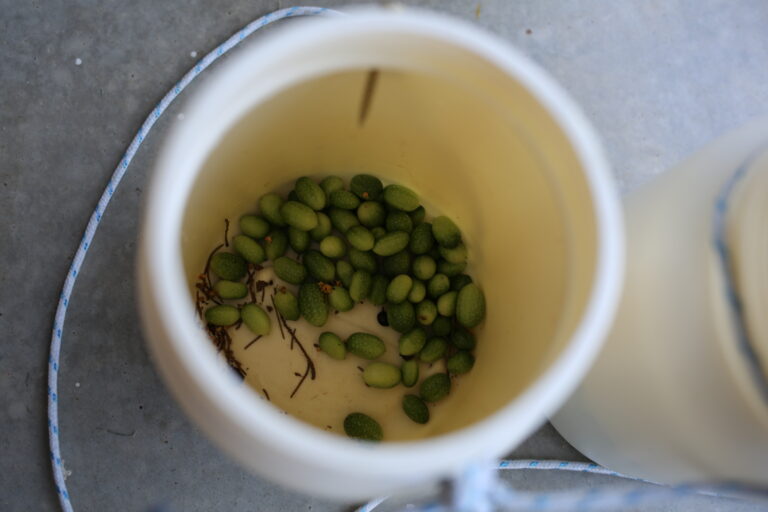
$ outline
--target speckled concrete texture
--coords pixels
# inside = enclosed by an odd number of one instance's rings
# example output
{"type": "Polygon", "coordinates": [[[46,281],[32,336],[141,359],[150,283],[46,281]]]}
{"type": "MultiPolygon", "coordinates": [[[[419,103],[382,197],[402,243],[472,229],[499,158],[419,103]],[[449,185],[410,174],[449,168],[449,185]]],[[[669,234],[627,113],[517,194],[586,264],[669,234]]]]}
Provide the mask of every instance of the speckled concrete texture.
{"type": "MultiPolygon", "coordinates": [[[[254,0],[188,1],[0,1],[0,334],[0,511],[57,510],[57,503],[49,473],[45,412],[45,374],[50,328],[62,280],[90,213],[116,163],[146,114],[172,84],[201,56],[253,18],[279,7],[279,2],[254,0]]],[[[620,188],[626,191],[651,178],[716,136],[768,111],[768,4],[762,0],[600,1],[596,0],[434,1],[404,2],[444,11],[472,20],[512,42],[554,76],[581,105],[602,136],[620,188]]],[[[132,275],[138,218],[148,174],[165,133],[183,114],[183,101],[169,109],[139,153],[108,210],[75,289],[65,329],[60,382],[60,409],[63,452],[73,504],[81,511],[143,511],[162,504],[170,511],[345,510],[344,506],[296,494],[247,473],[216,450],[184,416],[168,394],[148,359],[138,323],[132,275]]],[[[608,478],[569,474],[524,472],[506,475],[514,484],[526,489],[557,489],[622,484],[608,478]]],[[[575,459],[583,458],[546,425],[515,452],[512,456],[575,459]]],[[[698,498],[642,510],[757,511],[756,506],[698,498]]],[[[317,1],[315,5],[339,5],[339,1],[317,1]]]]}

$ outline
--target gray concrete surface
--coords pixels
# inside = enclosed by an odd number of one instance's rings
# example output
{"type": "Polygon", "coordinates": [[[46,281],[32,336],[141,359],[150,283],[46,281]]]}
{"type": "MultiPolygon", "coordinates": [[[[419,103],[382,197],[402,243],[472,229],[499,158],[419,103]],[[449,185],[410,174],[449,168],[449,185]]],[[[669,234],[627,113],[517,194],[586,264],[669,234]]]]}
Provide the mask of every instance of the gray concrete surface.
{"type": "MultiPolygon", "coordinates": [[[[0,334],[0,511],[56,510],[57,504],[49,474],[45,413],[45,372],[50,328],[60,286],[88,217],[116,162],[149,109],[194,61],[189,52],[204,53],[251,19],[278,7],[279,2],[250,0],[190,1],[0,1],[0,334]]],[[[511,41],[556,77],[583,107],[603,137],[619,186],[626,191],[665,169],[717,135],[768,111],[768,4],[762,0],[575,1],[543,0],[432,1],[408,1],[468,18],[511,41]]],[[[76,511],[142,511],[161,503],[173,511],[246,510],[343,510],[343,506],[290,492],[246,473],[220,453],[190,424],[169,396],[148,359],[134,305],[133,267],[137,220],[148,173],[164,133],[184,108],[179,103],[159,122],[156,133],[141,150],[107,212],[76,288],[65,330],[60,386],[63,456],[70,475],[68,482],[76,511]]],[[[518,487],[532,489],[558,489],[617,483],[606,478],[556,473],[518,473],[508,476],[518,487]]],[[[573,459],[581,456],[546,425],[511,456],[573,459]]],[[[667,503],[647,510],[759,510],[753,506],[703,498],[667,503]]],[[[339,1],[315,1],[321,5],[338,5],[339,1]]]]}

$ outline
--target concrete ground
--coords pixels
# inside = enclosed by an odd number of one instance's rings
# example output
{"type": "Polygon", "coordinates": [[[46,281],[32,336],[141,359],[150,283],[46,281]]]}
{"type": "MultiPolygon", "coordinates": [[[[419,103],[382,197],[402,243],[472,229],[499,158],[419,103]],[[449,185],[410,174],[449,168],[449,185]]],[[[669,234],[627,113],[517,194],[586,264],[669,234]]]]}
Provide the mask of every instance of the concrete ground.
{"type": "MultiPolygon", "coordinates": [[[[123,1],[0,1],[0,334],[0,511],[57,510],[50,474],[45,413],[46,367],[50,329],[61,284],[90,212],[130,139],[152,106],[195,60],[253,18],[277,8],[280,2],[255,0],[123,1]]],[[[509,40],[554,76],[582,106],[602,136],[619,186],[624,192],[660,173],[712,138],[768,111],[768,4],[762,0],[574,1],[549,0],[407,1],[469,19],[509,40]]],[[[63,452],[74,509],[142,511],[163,504],[171,511],[344,510],[340,505],[291,492],[249,474],[218,452],[190,423],[170,397],[147,356],[136,314],[133,270],[137,220],[149,172],[164,134],[184,109],[182,102],[173,106],[139,152],[104,219],[74,293],[65,329],[60,381],[60,409],[63,452]]],[[[524,489],[557,489],[620,484],[614,480],[577,474],[517,472],[506,477],[524,489]]],[[[576,459],[583,458],[548,426],[544,426],[510,456],[576,459]]],[[[645,511],[757,511],[756,506],[699,498],[666,503],[645,511]]],[[[338,1],[317,1],[318,5],[339,5],[338,1]]]]}

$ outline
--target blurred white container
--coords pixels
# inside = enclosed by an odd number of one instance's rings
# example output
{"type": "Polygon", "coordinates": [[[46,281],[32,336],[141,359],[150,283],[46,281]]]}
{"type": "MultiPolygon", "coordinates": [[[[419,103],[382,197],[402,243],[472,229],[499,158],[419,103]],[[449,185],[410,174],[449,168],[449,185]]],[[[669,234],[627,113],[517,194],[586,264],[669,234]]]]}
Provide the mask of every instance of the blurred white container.
{"type": "Polygon", "coordinates": [[[768,118],[752,124],[717,141],[626,198],[627,274],[619,310],[608,340],[592,370],[553,421],[560,433],[587,456],[616,471],[664,483],[725,478],[768,485],[768,244],[768,118]]]}
{"type": "Polygon", "coordinates": [[[334,498],[356,499],[431,482],[458,470],[472,459],[502,455],[526,437],[571,391],[596,355],[618,297],[623,257],[620,211],[605,161],[590,126],[567,97],[541,70],[501,41],[465,23],[425,12],[369,10],[342,17],[294,21],[232,57],[186,107],[185,115],[163,147],[152,181],[145,213],[139,258],[140,303],[146,335],[157,365],[182,406],[210,438],[249,468],[295,489],[334,498]],[[432,209],[452,215],[463,230],[472,255],[472,272],[484,288],[488,304],[487,319],[479,337],[476,366],[451,398],[451,413],[430,438],[406,443],[362,444],[315,428],[285,415],[220,369],[211,343],[196,323],[191,288],[215,240],[221,239],[221,221],[254,209],[258,196],[304,175],[334,173],[348,176],[363,171],[414,188],[432,209]],[[382,70],[365,128],[358,123],[359,104],[369,68],[382,70]]]}

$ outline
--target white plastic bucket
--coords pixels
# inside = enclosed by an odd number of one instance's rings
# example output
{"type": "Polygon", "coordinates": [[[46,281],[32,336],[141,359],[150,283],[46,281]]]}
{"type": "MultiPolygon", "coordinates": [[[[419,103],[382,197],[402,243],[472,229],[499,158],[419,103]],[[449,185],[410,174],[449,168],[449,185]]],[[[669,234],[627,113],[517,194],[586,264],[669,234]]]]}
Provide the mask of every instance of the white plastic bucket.
{"type": "Polygon", "coordinates": [[[616,319],[603,351],[588,376],[553,421],[560,433],[587,456],[616,471],[668,484],[698,480],[735,480],[768,485],[768,258],[768,119],[763,119],[712,143],[683,163],[629,196],[626,201],[627,243],[627,273],[625,287],[616,319]]]}
{"type": "Polygon", "coordinates": [[[623,253],[620,210],[601,150],[589,125],[565,94],[538,68],[501,41],[465,23],[425,12],[366,10],[347,16],[294,22],[243,51],[224,66],[185,108],[185,120],[175,127],[159,157],[146,206],[139,258],[140,305],[147,338],[156,362],[177,399],[210,439],[249,468],[295,489],[338,499],[357,499],[425,483],[451,474],[473,459],[503,455],[528,435],[571,391],[597,353],[620,287],[623,253]],[[471,253],[471,271],[486,292],[488,317],[479,336],[475,367],[453,400],[450,418],[428,439],[404,443],[361,443],[317,429],[283,414],[221,369],[213,346],[196,322],[191,288],[215,240],[221,239],[221,221],[254,210],[257,197],[302,175],[353,174],[363,171],[413,188],[432,209],[452,215],[462,229],[471,253]],[[367,70],[376,67],[381,73],[369,116],[362,129],[357,116],[367,70]]]}

